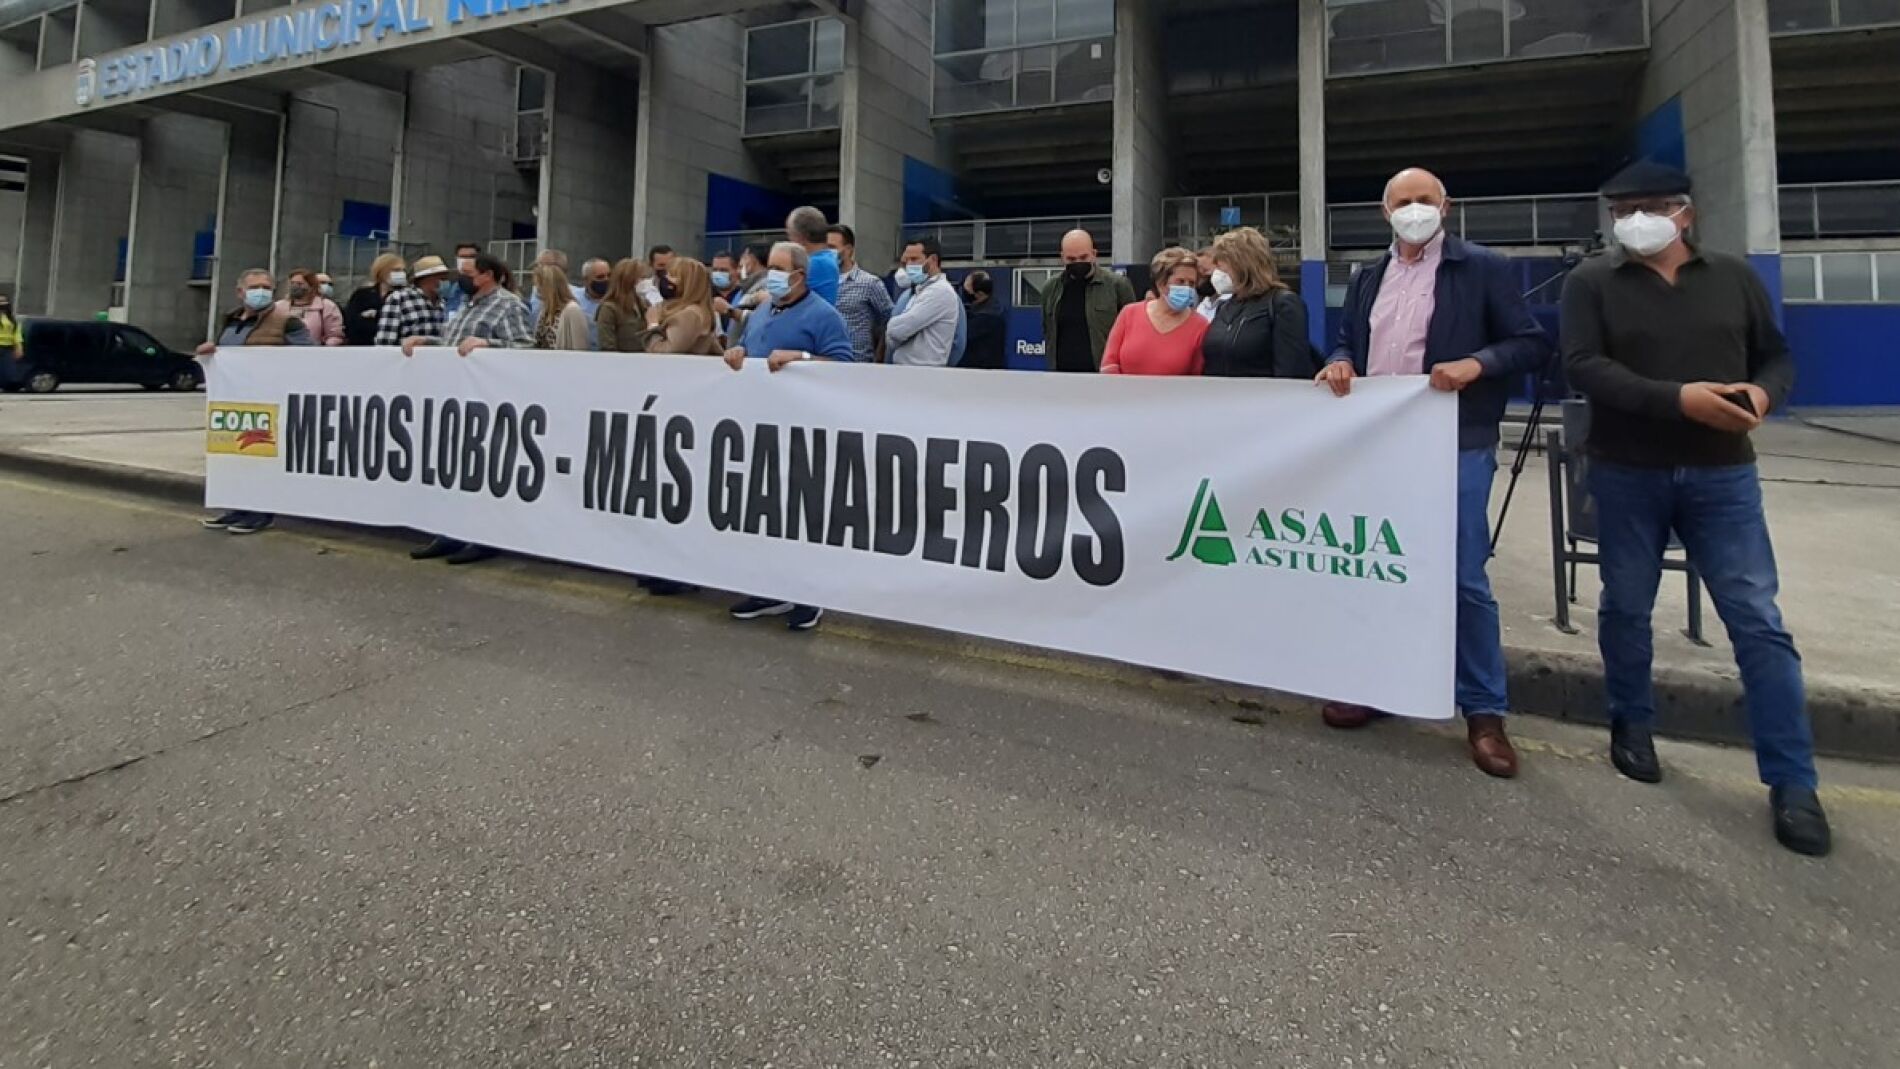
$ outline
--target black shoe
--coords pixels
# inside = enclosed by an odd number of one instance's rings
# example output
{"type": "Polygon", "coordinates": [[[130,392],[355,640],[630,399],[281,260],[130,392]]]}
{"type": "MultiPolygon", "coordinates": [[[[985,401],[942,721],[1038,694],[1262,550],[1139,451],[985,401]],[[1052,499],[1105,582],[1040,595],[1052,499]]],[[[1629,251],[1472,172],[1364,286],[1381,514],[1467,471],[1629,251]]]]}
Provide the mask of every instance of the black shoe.
{"type": "Polygon", "coordinates": [[[1831,832],[1824,810],[1815,791],[1807,787],[1785,784],[1771,788],[1771,808],[1776,838],[1787,849],[1803,855],[1818,857],[1827,855],[1831,848],[1831,832]]]}
{"type": "Polygon", "coordinates": [[[820,607],[799,605],[794,607],[787,617],[787,627],[793,631],[808,631],[816,628],[823,618],[824,610],[820,607]]]}
{"type": "Polygon", "coordinates": [[[752,620],[770,616],[783,615],[793,612],[795,607],[792,603],[776,599],[752,597],[735,604],[729,611],[730,616],[737,620],[752,620]]]}
{"type": "Polygon", "coordinates": [[[457,540],[436,537],[426,544],[411,550],[409,555],[412,559],[420,561],[436,559],[450,556],[466,548],[467,544],[457,540]]]}
{"type": "Polygon", "coordinates": [[[446,560],[449,565],[462,565],[476,563],[488,560],[497,556],[499,551],[487,546],[475,544],[470,544],[449,555],[446,560]]]}
{"type": "Polygon", "coordinates": [[[269,528],[274,522],[274,515],[265,513],[247,513],[240,519],[228,525],[226,529],[231,535],[249,535],[259,533],[269,528]]]}
{"type": "Polygon", "coordinates": [[[247,512],[233,510],[225,512],[215,517],[209,517],[201,520],[201,527],[212,530],[226,530],[247,517],[247,512]]]}
{"type": "Polygon", "coordinates": [[[1620,773],[1635,781],[1652,784],[1661,782],[1662,772],[1654,747],[1652,731],[1648,725],[1625,720],[1613,721],[1610,751],[1613,763],[1620,773]]]}

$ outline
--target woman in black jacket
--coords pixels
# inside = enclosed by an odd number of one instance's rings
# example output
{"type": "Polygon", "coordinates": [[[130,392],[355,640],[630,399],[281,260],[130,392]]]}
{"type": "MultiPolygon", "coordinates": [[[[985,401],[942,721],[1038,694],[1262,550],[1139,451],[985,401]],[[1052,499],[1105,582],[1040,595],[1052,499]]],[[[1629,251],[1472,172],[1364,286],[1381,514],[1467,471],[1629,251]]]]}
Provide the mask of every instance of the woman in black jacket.
{"type": "Polygon", "coordinates": [[[1247,226],[1221,235],[1213,244],[1213,283],[1221,299],[1203,343],[1204,375],[1222,377],[1272,377],[1311,380],[1318,370],[1307,333],[1307,317],[1304,302],[1279,279],[1270,245],[1260,231],[1247,226]]]}
{"type": "Polygon", "coordinates": [[[344,343],[353,346],[369,346],[374,344],[382,306],[391,290],[408,285],[403,258],[394,254],[382,254],[372,262],[370,282],[356,290],[350,297],[343,310],[344,343]]]}

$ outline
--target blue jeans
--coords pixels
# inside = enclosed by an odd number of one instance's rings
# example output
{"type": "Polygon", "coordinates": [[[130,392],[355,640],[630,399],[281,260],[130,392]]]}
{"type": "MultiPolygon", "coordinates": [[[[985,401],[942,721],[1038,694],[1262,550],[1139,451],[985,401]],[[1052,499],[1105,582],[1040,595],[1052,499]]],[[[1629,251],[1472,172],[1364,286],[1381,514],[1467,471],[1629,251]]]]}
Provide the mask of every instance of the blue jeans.
{"type": "Polygon", "coordinates": [[[1702,468],[1644,469],[1593,461],[1588,478],[1598,513],[1602,583],[1599,625],[1609,716],[1647,724],[1655,719],[1651,615],[1661,575],[1661,562],[1672,528],[1706,585],[1734,649],[1762,781],[1771,787],[1786,784],[1814,788],[1817,782],[1800,659],[1777,607],[1778,577],[1755,465],[1702,468]]]}
{"type": "Polygon", "coordinates": [[[1488,506],[1497,466],[1495,447],[1459,451],[1458,462],[1456,668],[1455,700],[1464,715],[1503,715],[1508,712],[1507,671],[1501,640],[1499,610],[1486,573],[1490,552],[1488,506]]]}

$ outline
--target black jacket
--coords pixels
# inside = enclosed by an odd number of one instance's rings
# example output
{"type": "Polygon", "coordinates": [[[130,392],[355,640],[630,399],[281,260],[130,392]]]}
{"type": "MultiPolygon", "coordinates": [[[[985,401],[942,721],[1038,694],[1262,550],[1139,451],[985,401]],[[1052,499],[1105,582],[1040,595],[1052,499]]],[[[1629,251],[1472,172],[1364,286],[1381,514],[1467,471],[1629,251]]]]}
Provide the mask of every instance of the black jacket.
{"type": "Polygon", "coordinates": [[[353,346],[369,346],[374,344],[383,297],[377,286],[371,284],[359,288],[353,292],[343,310],[343,327],[346,344],[353,346]]]}
{"type": "MultiPolygon", "coordinates": [[[[1498,253],[1447,234],[1435,283],[1435,302],[1426,342],[1425,371],[1437,364],[1474,357],[1485,367],[1483,376],[1460,393],[1460,450],[1483,448],[1498,442],[1498,427],[1511,394],[1525,374],[1540,371],[1553,353],[1550,338],[1531,315],[1519,289],[1519,279],[1510,261],[1498,253]]],[[[1353,276],[1346,295],[1338,343],[1328,362],[1350,361],[1359,375],[1367,374],[1371,314],[1391,258],[1391,252],[1353,276]]]]}
{"type": "Polygon", "coordinates": [[[1003,369],[1007,368],[1007,319],[993,297],[988,301],[967,306],[968,324],[967,344],[963,359],[957,366],[962,368],[1003,369]]]}
{"type": "Polygon", "coordinates": [[[1300,296],[1284,289],[1246,298],[1235,297],[1220,303],[1203,342],[1204,375],[1220,377],[1266,377],[1311,379],[1318,373],[1307,331],[1307,313],[1300,296]]]}

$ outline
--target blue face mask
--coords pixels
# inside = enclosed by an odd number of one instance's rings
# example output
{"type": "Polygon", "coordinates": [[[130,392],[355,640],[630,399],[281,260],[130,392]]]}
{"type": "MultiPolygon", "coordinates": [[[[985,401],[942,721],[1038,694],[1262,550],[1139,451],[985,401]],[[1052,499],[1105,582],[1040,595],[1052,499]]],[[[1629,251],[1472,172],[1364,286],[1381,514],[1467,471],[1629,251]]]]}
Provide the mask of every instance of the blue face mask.
{"type": "Polygon", "coordinates": [[[717,271],[712,273],[711,279],[714,289],[720,291],[728,290],[731,286],[732,282],[730,274],[724,271],[717,271]]]}
{"type": "Polygon", "coordinates": [[[1197,295],[1195,287],[1184,285],[1170,285],[1167,294],[1167,303],[1176,312],[1184,311],[1195,303],[1197,295]]]}
{"type": "Polygon", "coordinates": [[[924,265],[918,264],[906,264],[905,271],[907,276],[913,287],[926,281],[927,275],[924,265]]]}
{"type": "Polygon", "coordinates": [[[253,288],[245,291],[244,302],[247,308],[254,311],[260,311],[270,306],[273,301],[273,290],[261,288],[253,288]]]}
{"type": "Polygon", "coordinates": [[[782,299],[791,289],[790,272],[774,269],[768,272],[765,284],[766,291],[775,299],[782,299]]]}

